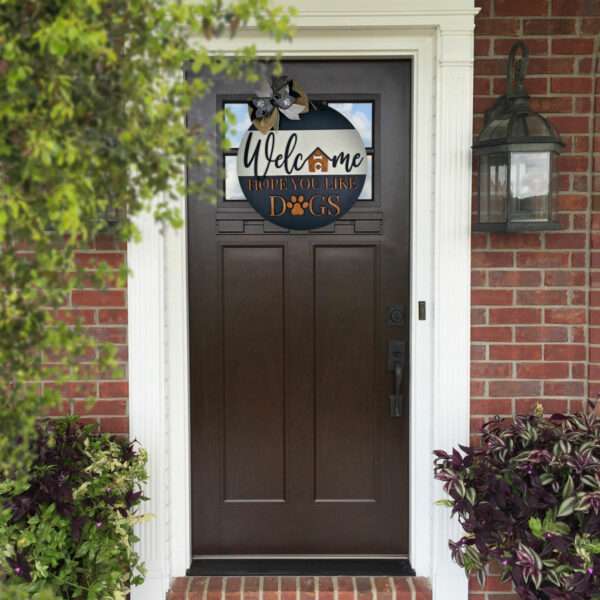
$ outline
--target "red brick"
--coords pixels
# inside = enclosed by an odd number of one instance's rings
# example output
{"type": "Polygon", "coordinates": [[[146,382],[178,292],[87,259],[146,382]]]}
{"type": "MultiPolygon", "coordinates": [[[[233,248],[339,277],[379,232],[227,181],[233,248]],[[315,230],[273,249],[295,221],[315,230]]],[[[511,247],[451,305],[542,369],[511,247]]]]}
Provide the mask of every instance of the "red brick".
{"type": "Polygon", "coordinates": [[[98,312],[98,320],[100,324],[105,324],[122,325],[127,324],[128,320],[128,313],[127,309],[100,309],[98,312]]]}
{"type": "Polygon", "coordinates": [[[491,90],[491,82],[489,78],[481,77],[476,77],[474,80],[474,95],[481,95],[486,96],[490,94],[491,90]]]}
{"type": "Polygon", "coordinates": [[[509,327],[473,327],[471,330],[471,341],[512,341],[512,329],[509,327]]]}
{"type": "Polygon", "coordinates": [[[527,2],[523,2],[523,0],[496,0],[495,5],[495,12],[496,16],[515,16],[519,17],[528,16],[545,16],[549,14],[549,9],[548,0],[527,0],[527,2]]]}
{"type": "Polygon", "coordinates": [[[128,433],[129,429],[129,422],[127,417],[99,417],[100,427],[103,432],[118,434],[124,434],[128,433]]]}
{"type": "Polygon", "coordinates": [[[568,329],[565,327],[553,327],[543,326],[525,327],[516,327],[516,342],[566,342],[568,339],[568,329]]]}
{"type": "Polygon", "coordinates": [[[580,233],[546,233],[546,247],[549,249],[580,249],[585,248],[586,242],[586,234],[580,233]]]}
{"type": "Polygon", "coordinates": [[[516,400],[516,414],[532,414],[534,411],[538,403],[541,403],[546,414],[552,414],[562,412],[566,412],[568,408],[568,401],[562,400],[542,398],[520,398],[516,400]]]}
{"type": "Polygon", "coordinates": [[[557,97],[542,97],[532,98],[530,104],[532,109],[538,112],[545,113],[569,113],[573,112],[573,106],[572,97],[568,96],[561,96],[557,97]]]}
{"type": "Polygon", "coordinates": [[[489,384],[489,393],[491,397],[524,396],[537,396],[541,395],[541,382],[537,381],[491,381],[489,384]]]}
{"type": "Polygon", "coordinates": [[[122,290],[74,290],[72,293],[72,304],[75,306],[93,306],[104,307],[108,306],[121,307],[125,306],[125,292],[122,290]]]}
{"type": "Polygon", "coordinates": [[[129,394],[128,385],[128,381],[112,381],[110,382],[101,382],[99,385],[99,394],[101,398],[127,398],[129,394]]]}
{"type": "Polygon", "coordinates": [[[490,379],[511,377],[512,373],[512,364],[510,363],[473,362],[475,363],[471,363],[471,377],[475,379],[490,379]]]}
{"type": "Polygon", "coordinates": [[[473,397],[482,396],[484,393],[485,385],[485,381],[471,380],[470,385],[470,396],[473,397]]]}
{"type": "Polygon", "coordinates": [[[584,383],[580,381],[572,381],[552,382],[544,381],[544,394],[548,396],[583,396],[584,392],[584,383]]]}
{"type": "Polygon", "coordinates": [[[509,252],[472,252],[472,265],[474,268],[497,267],[513,267],[513,254],[509,252]]]}
{"type": "Polygon", "coordinates": [[[517,377],[525,379],[563,379],[569,377],[569,363],[521,363],[517,365],[517,377]]]}
{"type": "Polygon", "coordinates": [[[206,594],[207,600],[220,600],[222,592],[223,577],[210,577],[208,581],[208,589],[206,594]]]}
{"type": "Polygon", "coordinates": [[[506,72],[506,60],[497,58],[479,58],[474,65],[474,72],[475,76],[494,75],[501,75],[506,72]]]}
{"type": "MultiPolygon", "coordinates": [[[[548,40],[544,38],[539,39],[529,38],[527,41],[527,45],[529,50],[530,56],[537,55],[548,55],[549,45],[548,40]]],[[[494,54],[500,56],[507,57],[514,43],[514,39],[496,39],[494,45],[494,54]]]]}
{"type": "Polygon", "coordinates": [[[482,325],[487,323],[486,315],[486,310],[479,308],[471,308],[471,325],[482,325]]]}
{"type": "Polygon", "coordinates": [[[471,350],[470,354],[471,360],[484,360],[486,356],[486,345],[481,345],[471,344],[471,350]]]}
{"type": "Polygon", "coordinates": [[[535,287],[541,285],[541,272],[531,271],[491,271],[488,273],[489,283],[490,287],[535,287]]]}
{"type": "Polygon", "coordinates": [[[489,19],[481,19],[477,21],[475,30],[476,36],[487,35],[516,35],[520,33],[521,26],[520,19],[512,18],[491,18],[489,19]]]}
{"type": "Polygon", "coordinates": [[[472,249],[481,249],[486,247],[488,238],[487,234],[473,231],[471,234],[471,245],[472,249]]]}
{"type": "Polygon", "coordinates": [[[568,303],[567,290],[551,290],[542,289],[538,290],[517,290],[517,304],[528,305],[562,305],[568,303]]]}
{"type": "Polygon", "coordinates": [[[541,323],[541,309],[525,308],[495,308],[490,310],[490,324],[510,324],[523,323],[532,324],[541,323]]]}
{"type": "Polygon", "coordinates": [[[475,56],[485,56],[489,55],[490,51],[490,40],[485,38],[476,38],[475,41],[474,48],[475,56]]]}
{"type": "Polygon", "coordinates": [[[569,267],[569,253],[549,252],[519,252],[517,255],[517,267],[528,268],[569,267]]]}
{"type": "Polygon", "coordinates": [[[600,14],[600,6],[596,0],[552,0],[552,6],[551,8],[553,16],[596,16],[600,14]]]}
{"type": "Polygon", "coordinates": [[[587,18],[582,20],[581,25],[581,30],[582,34],[590,34],[594,35],[600,33],[600,18],[587,18]]]}
{"type": "Polygon", "coordinates": [[[551,287],[566,287],[581,286],[585,285],[585,271],[575,271],[571,270],[569,271],[548,271],[544,273],[544,285],[551,287]]]}
{"type": "Polygon", "coordinates": [[[476,398],[478,399],[472,399],[470,403],[471,409],[471,414],[476,415],[508,415],[512,414],[512,399],[482,399],[476,398]]]}
{"type": "Polygon", "coordinates": [[[585,309],[581,308],[549,308],[544,310],[545,318],[545,322],[551,324],[584,324],[586,319],[585,309]]]}
{"type": "Polygon", "coordinates": [[[491,234],[490,237],[491,247],[495,249],[516,249],[520,250],[528,248],[540,248],[541,246],[540,234],[536,233],[505,233],[501,234],[491,234]]]}
{"type": "Polygon", "coordinates": [[[473,290],[471,294],[472,304],[476,306],[489,305],[511,305],[513,301],[513,292],[509,290],[502,290],[496,289],[494,290],[473,290]]]}
{"type": "Polygon", "coordinates": [[[515,344],[513,345],[492,345],[490,348],[490,359],[495,360],[541,360],[542,356],[542,350],[540,345],[529,345],[515,344]]]}
{"type": "Polygon", "coordinates": [[[546,345],[544,349],[544,360],[555,360],[559,361],[568,360],[574,360],[576,361],[585,360],[586,350],[584,345],[568,344],[561,344],[559,345],[546,345]]]}
{"type": "Polygon", "coordinates": [[[485,283],[487,278],[487,271],[479,271],[475,270],[471,272],[471,287],[485,287],[485,283]]]}
{"type": "MultiPolygon", "coordinates": [[[[191,582],[188,592],[188,597],[184,600],[203,600],[205,590],[209,581],[209,577],[194,577],[190,578],[191,582]]],[[[229,596],[228,595],[228,600],[239,600],[239,594],[234,594],[229,596]]]]}
{"type": "Polygon", "coordinates": [[[533,57],[529,59],[528,72],[532,74],[570,74],[574,72],[574,67],[575,63],[574,58],[563,57],[559,58],[554,57],[550,58],[533,57]]]}
{"type": "Polygon", "coordinates": [[[558,167],[561,172],[586,172],[588,168],[588,158],[585,156],[561,156],[558,160],[558,167]]]}
{"type": "Polygon", "coordinates": [[[576,23],[575,19],[555,19],[526,19],[523,24],[524,32],[527,35],[540,35],[544,34],[551,35],[567,35],[576,33],[576,23]]]}
{"type": "Polygon", "coordinates": [[[552,39],[552,54],[583,54],[587,55],[593,53],[594,43],[593,38],[580,38],[556,39],[552,39]]]}
{"type": "Polygon", "coordinates": [[[562,211],[582,211],[587,209],[587,196],[582,194],[583,195],[561,195],[559,198],[558,209],[562,211]]]}
{"type": "Polygon", "coordinates": [[[588,133],[589,127],[589,118],[586,116],[565,116],[561,115],[553,117],[552,122],[561,134],[562,135],[588,133]]]}

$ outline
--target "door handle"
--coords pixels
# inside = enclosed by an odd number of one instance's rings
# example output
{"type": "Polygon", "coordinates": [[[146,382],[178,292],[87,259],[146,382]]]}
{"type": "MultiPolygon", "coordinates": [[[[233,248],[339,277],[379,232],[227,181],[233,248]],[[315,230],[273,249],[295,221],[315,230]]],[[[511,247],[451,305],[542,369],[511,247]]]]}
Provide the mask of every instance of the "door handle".
{"type": "Polygon", "coordinates": [[[389,395],[390,407],[390,415],[393,417],[399,417],[403,416],[403,403],[404,405],[402,390],[404,366],[406,343],[400,340],[390,340],[388,347],[388,370],[394,374],[393,393],[389,395]]]}

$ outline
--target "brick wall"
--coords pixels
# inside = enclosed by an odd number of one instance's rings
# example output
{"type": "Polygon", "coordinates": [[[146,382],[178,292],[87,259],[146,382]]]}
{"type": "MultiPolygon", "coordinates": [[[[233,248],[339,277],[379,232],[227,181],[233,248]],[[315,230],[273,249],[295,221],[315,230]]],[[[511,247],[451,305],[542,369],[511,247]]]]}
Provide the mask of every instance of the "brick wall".
{"type": "MultiPolygon", "coordinates": [[[[561,175],[559,213],[562,230],[548,233],[489,234],[475,233],[472,239],[472,430],[475,435],[481,423],[494,414],[509,415],[516,412],[528,412],[540,401],[548,412],[580,409],[586,397],[596,398],[600,390],[600,209],[599,145],[598,128],[594,113],[599,103],[594,97],[594,60],[595,38],[600,32],[600,0],[475,0],[481,11],[476,21],[474,101],[474,133],[481,132],[484,112],[505,89],[506,58],[513,41],[523,38],[531,51],[526,83],[534,108],[550,117],[566,142],[566,149],[560,160],[561,175]]],[[[471,600],[509,600],[511,587],[502,584],[497,576],[491,576],[485,593],[473,582],[471,600]]]]}
{"type": "MultiPolygon", "coordinates": [[[[95,354],[82,357],[82,380],[64,384],[62,390],[63,404],[51,413],[55,415],[76,414],[82,415],[85,422],[98,423],[103,431],[125,435],[128,431],[127,338],[127,320],[126,289],[115,287],[99,290],[92,287],[73,290],[68,306],[59,311],[59,315],[68,322],[79,320],[84,324],[89,333],[99,340],[113,342],[116,346],[120,372],[117,379],[114,373],[99,373],[94,361],[95,354]],[[88,402],[90,398],[97,399],[93,406],[88,402]]],[[[107,236],[101,236],[95,242],[92,248],[78,253],[76,259],[81,266],[91,271],[100,263],[105,263],[110,269],[117,269],[126,262],[126,247],[107,236]]],[[[51,381],[43,385],[53,385],[51,381]]]]}

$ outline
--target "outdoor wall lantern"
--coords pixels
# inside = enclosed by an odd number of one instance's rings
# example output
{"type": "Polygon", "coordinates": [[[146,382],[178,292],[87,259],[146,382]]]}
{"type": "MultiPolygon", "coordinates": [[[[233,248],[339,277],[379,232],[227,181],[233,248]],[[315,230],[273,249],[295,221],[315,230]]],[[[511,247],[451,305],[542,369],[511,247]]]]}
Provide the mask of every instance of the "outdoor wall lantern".
{"type": "Polygon", "coordinates": [[[473,147],[474,155],[478,157],[479,206],[478,219],[473,228],[480,231],[524,231],[560,229],[560,224],[554,220],[555,204],[558,192],[557,158],[564,146],[557,131],[547,119],[529,107],[529,98],[524,83],[528,60],[528,48],[520,41],[513,45],[509,55],[507,69],[507,90],[485,114],[484,127],[473,147]]]}

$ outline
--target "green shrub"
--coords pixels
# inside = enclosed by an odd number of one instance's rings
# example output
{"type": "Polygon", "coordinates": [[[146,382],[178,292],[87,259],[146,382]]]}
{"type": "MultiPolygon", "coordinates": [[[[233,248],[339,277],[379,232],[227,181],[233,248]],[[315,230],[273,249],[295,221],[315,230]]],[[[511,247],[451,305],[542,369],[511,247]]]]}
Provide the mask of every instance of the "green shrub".
{"type": "Polygon", "coordinates": [[[146,452],[131,443],[96,432],[94,425],[82,426],[75,417],[41,422],[33,449],[33,467],[27,479],[8,480],[0,483],[0,572],[5,573],[5,583],[16,584],[31,598],[49,590],[62,599],[87,599],[124,598],[130,586],[143,581],[143,568],[132,545],[137,541],[133,529],[134,524],[142,519],[135,509],[143,499],[141,485],[146,479],[146,452]]]}

